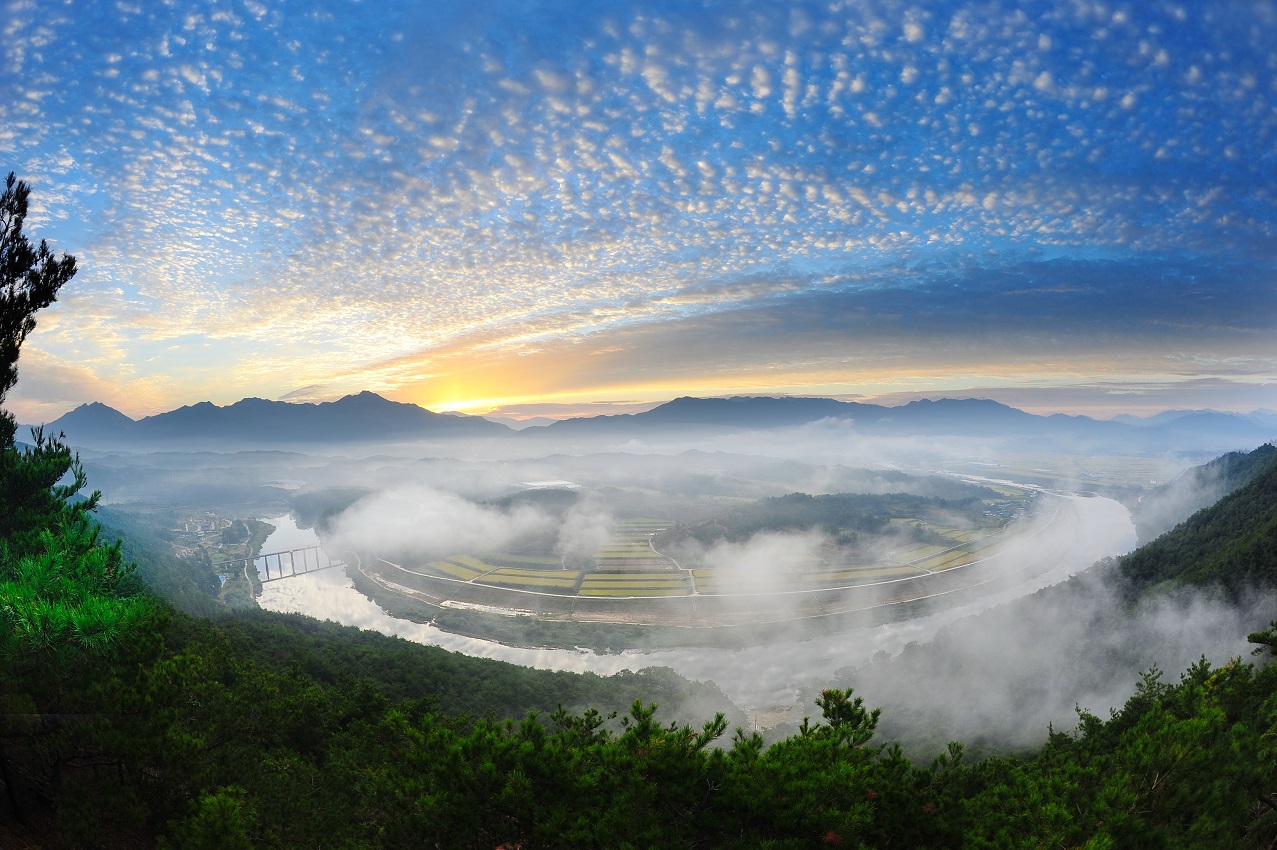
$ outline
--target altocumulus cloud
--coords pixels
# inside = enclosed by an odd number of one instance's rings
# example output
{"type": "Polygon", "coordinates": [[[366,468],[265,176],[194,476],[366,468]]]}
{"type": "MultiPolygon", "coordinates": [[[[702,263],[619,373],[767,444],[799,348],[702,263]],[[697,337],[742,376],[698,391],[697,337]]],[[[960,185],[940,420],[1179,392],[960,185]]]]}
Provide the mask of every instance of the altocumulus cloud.
{"type": "MultiPolygon", "coordinates": [[[[950,307],[953,337],[980,326],[975,313],[1035,324],[1049,308],[1084,329],[1119,300],[1138,348],[1148,327],[1184,324],[1166,305],[1207,306],[1230,328],[1244,298],[1254,305],[1244,321],[1268,328],[1273,316],[1273,169],[1277,148],[1272,2],[1189,5],[906,3],[588,2],[307,5],[208,1],[165,5],[8,3],[0,83],[15,95],[0,105],[0,150],[38,189],[33,226],[86,261],[64,312],[32,341],[51,360],[89,362],[102,379],[146,389],[156,403],[201,388],[279,395],[313,382],[394,390],[436,377],[439,357],[525,352],[638,325],[654,328],[826,291],[879,310],[863,292],[908,287],[950,307]],[[166,343],[209,340],[208,370],[154,356],[166,343]],[[1145,298],[1131,271],[1154,259],[1160,271],[1145,298]],[[990,297],[1008,275],[1034,297],[990,297]],[[1095,285],[1086,262],[1124,270],[1095,285]],[[1193,277],[1226,257],[1230,274],[1193,277]],[[109,316],[85,318],[88,303],[107,305],[109,316]]],[[[1205,347],[1201,333],[1170,334],[1168,345],[1205,347]]]]}

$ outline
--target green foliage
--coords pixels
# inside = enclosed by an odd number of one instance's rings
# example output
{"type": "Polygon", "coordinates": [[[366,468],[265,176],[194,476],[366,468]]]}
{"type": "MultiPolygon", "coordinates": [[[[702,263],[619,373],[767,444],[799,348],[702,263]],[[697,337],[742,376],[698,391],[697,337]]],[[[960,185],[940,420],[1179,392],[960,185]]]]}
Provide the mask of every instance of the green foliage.
{"type": "Polygon", "coordinates": [[[250,802],[245,799],[245,791],[237,788],[225,788],[201,795],[194,813],[174,825],[171,841],[161,838],[159,847],[163,850],[248,850],[254,847],[252,836],[257,828],[257,818],[250,802]]]}
{"type": "Polygon", "coordinates": [[[1214,505],[1200,511],[1156,540],[1119,559],[1116,568],[1132,596],[1157,584],[1219,587],[1234,599],[1258,587],[1267,590],[1277,586],[1277,453],[1265,446],[1254,453],[1259,458],[1248,483],[1230,493],[1214,505]]]}
{"type": "MultiPolygon", "coordinates": [[[[15,674],[39,670],[47,676],[110,651],[142,615],[146,602],[123,598],[124,581],[131,568],[123,563],[118,546],[99,546],[97,527],[86,518],[100,496],[95,492],[85,500],[76,498],[87,482],[77,459],[60,439],[35,430],[33,445],[20,451],[15,444],[12,416],[0,412],[0,553],[0,660],[15,674]]],[[[54,257],[44,241],[35,249],[22,230],[27,211],[29,188],[11,173],[0,201],[0,402],[17,380],[17,363],[22,343],[35,326],[35,312],[49,305],[76,270],[74,257],[54,257]]]]}
{"type": "MultiPolygon", "coordinates": [[[[11,172],[6,180],[4,193],[0,195],[0,402],[17,381],[16,366],[22,344],[35,327],[35,313],[55,301],[59,290],[76,272],[76,258],[65,255],[56,258],[42,239],[37,248],[22,231],[28,209],[29,187],[11,172]]],[[[0,445],[7,445],[5,429],[0,425],[0,445]]]]}
{"type": "MultiPolygon", "coordinates": [[[[1175,685],[1150,672],[1124,707],[1107,720],[1082,713],[1075,734],[1055,734],[1029,758],[967,762],[956,743],[925,767],[910,762],[896,747],[872,744],[879,715],[848,691],[827,691],[817,700],[824,718],[767,748],[759,735],[738,731],[727,746],[717,746],[728,725],[720,715],[698,727],[660,721],[655,706],[636,701],[622,718],[593,711],[532,714],[519,722],[450,717],[423,703],[391,703],[357,680],[320,686],[299,670],[271,672],[239,658],[226,638],[211,630],[177,653],[149,664],[129,683],[121,676],[114,742],[124,756],[124,775],[79,788],[103,798],[103,788],[134,787],[126,814],[166,836],[163,846],[370,847],[472,846],[575,847],[823,847],[1241,847],[1264,839],[1272,825],[1263,805],[1277,782],[1277,671],[1234,662],[1221,668],[1195,664],[1175,685]]],[[[100,828],[121,827],[119,810],[99,812],[100,828]]],[[[105,726],[81,737],[108,736],[105,726]]]]}
{"type": "Polygon", "coordinates": [[[17,557],[38,550],[40,534],[54,516],[73,522],[94,510],[101,495],[95,491],[86,498],[79,498],[79,494],[88,482],[77,458],[60,439],[46,435],[41,428],[35,430],[32,445],[17,449],[10,428],[6,442],[4,430],[6,413],[0,410],[0,500],[7,508],[0,515],[0,543],[10,555],[17,557]]]}
{"type": "MultiPolygon", "coordinates": [[[[144,630],[158,623],[157,610],[149,599],[134,594],[138,589],[117,545],[103,546],[90,516],[99,496],[78,497],[87,481],[77,459],[60,439],[35,430],[33,446],[17,448],[13,416],[0,410],[0,612],[0,773],[11,808],[21,818],[28,804],[21,792],[25,788],[48,801],[57,801],[67,773],[86,760],[97,765],[98,752],[78,738],[86,724],[65,722],[63,718],[81,716],[87,707],[100,711],[88,695],[110,676],[116,662],[148,644],[144,630]]],[[[61,286],[75,273],[75,259],[66,255],[56,259],[43,241],[36,249],[22,232],[29,191],[10,173],[0,204],[0,402],[14,385],[21,346],[35,326],[35,312],[53,302],[61,286]]]]}
{"type": "Polygon", "coordinates": [[[6,578],[0,582],[0,655],[9,665],[33,665],[48,669],[49,665],[67,664],[75,658],[101,655],[111,650],[149,607],[146,599],[117,597],[116,591],[130,565],[122,565],[118,546],[99,546],[96,528],[83,521],[64,523],[55,530],[41,530],[39,552],[20,558],[4,570],[6,578]]]}
{"type": "Polygon", "coordinates": [[[1266,444],[1250,452],[1230,452],[1185,472],[1175,479],[1144,494],[1132,508],[1132,516],[1141,542],[1152,540],[1173,527],[1190,514],[1207,507],[1229,493],[1245,485],[1267,470],[1277,451],[1277,446],[1266,444]]]}
{"type": "Polygon", "coordinates": [[[107,506],[96,509],[95,516],[102,529],[101,537],[120,541],[120,551],[125,559],[137,565],[133,575],[152,592],[186,614],[210,616],[222,611],[218,601],[220,586],[218,575],[206,551],[200,549],[193,558],[177,558],[172,552],[170,527],[178,518],[172,514],[144,514],[127,512],[116,507],[107,506]]]}
{"type": "MultiPolygon", "coordinates": [[[[1076,736],[1054,734],[1036,758],[1022,762],[992,760],[977,766],[980,795],[973,800],[974,825],[987,835],[1014,836],[1023,846],[1241,847],[1264,819],[1257,804],[1277,783],[1268,740],[1277,722],[1274,697],[1277,692],[1277,671],[1270,667],[1258,671],[1236,662],[1215,670],[1204,662],[1189,669],[1176,686],[1162,682],[1157,670],[1147,674],[1128,703],[1107,722],[1083,712],[1076,736]]],[[[995,846],[982,841],[971,846],[995,846]]]]}
{"type": "MultiPolygon", "coordinates": [[[[238,656],[271,670],[282,671],[298,668],[320,683],[332,685],[344,679],[365,678],[391,700],[432,700],[441,712],[502,719],[522,717],[530,711],[553,712],[558,708],[622,710],[638,699],[655,701],[681,716],[698,716],[729,708],[728,698],[712,684],[691,683],[667,669],[624,671],[611,676],[532,669],[509,662],[480,658],[295,614],[253,610],[217,618],[216,625],[238,656]]],[[[203,627],[198,621],[183,619],[175,622],[174,632],[185,632],[184,640],[196,640],[203,627]]],[[[737,713],[731,718],[742,723],[744,716],[737,713]]]]}
{"type": "MultiPolygon", "coordinates": [[[[955,743],[926,766],[912,762],[896,746],[873,743],[881,715],[848,690],[824,691],[816,701],[823,719],[772,745],[740,730],[724,745],[728,724],[721,714],[700,725],[663,721],[648,701],[632,700],[627,714],[555,710],[502,719],[546,699],[598,699],[607,680],[524,670],[289,615],[260,612],[208,622],[173,616],[166,628],[167,649],[140,648],[82,684],[82,702],[113,707],[110,715],[63,731],[56,737],[65,776],[76,752],[108,754],[118,771],[66,781],[55,794],[76,794],[59,809],[77,820],[70,837],[139,828],[162,838],[164,847],[419,847],[423,846],[622,847],[1268,847],[1277,827],[1264,801],[1277,802],[1277,667],[1196,664],[1174,685],[1150,670],[1125,706],[1106,720],[1083,712],[1074,734],[1053,733],[1038,753],[969,763],[955,743]]],[[[661,692],[660,681],[633,674],[620,680],[637,691],[661,692]]]]}
{"type": "Polygon", "coordinates": [[[222,543],[231,545],[245,543],[249,541],[251,537],[251,530],[244,520],[237,519],[232,521],[231,525],[221,532],[220,537],[222,543]]]}
{"type": "Polygon", "coordinates": [[[692,538],[705,545],[721,539],[740,541],[762,532],[822,530],[839,543],[853,543],[858,533],[877,534],[884,532],[892,518],[961,517],[974,525],[981,519],[984,506],[980,498],[944,499],[903,494],[849,494],[810,495],[803,493],[793,493],[780,497],[767,498],[733,509],[711,519],[692,524],[662,536],[657,542],[660,547],[675,545],[682,538],[692,538]]]}

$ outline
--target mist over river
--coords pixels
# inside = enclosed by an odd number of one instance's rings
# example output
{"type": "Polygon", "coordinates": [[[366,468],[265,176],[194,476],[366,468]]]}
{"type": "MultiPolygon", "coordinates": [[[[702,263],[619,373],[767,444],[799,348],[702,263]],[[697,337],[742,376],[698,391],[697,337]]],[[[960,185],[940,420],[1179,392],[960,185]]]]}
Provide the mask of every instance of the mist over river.
{"type": "MultiPolygon", "coordinates": [[[[1108,498],[1067,496],[1079,517],[1067,532],[1052,533],[1050,528],[1038,537],[1035,554],[1054,549],[1053,566],[1025,582],[930,616],[817,637],[734,650],[693,648],[609,654],[570,650],[521,648],[448,633],[437,628],[391,617],[358,591],[340,568],[266,584],[257,603],[267,610],[301,613],[479,657],[488,657],[537,668],[597,673],[601,675],[656,666],[668,667],[693,680],[714,682],[739,706],[745,709],[796,705],[802,689],[825,686],[836,670],[860,663],[879,652],[896,653],[908,643],[928,640],[943,626],[955,620],[1063,580],[1107,556],[1123,554],[1134,547],[1137,535],[1128,510],[1119,503],[1108,498]]],[[[266,519],[278,529],[266,540],[262,552],[267,553],[317,544],[313,531],[298,529],[290,516],[266,519]]]]}

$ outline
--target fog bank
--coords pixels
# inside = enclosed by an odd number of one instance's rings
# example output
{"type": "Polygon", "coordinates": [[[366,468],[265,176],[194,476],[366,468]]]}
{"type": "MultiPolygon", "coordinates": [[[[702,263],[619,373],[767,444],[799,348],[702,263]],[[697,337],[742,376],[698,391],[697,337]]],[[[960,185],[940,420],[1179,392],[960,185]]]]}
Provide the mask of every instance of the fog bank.
{"type": "Polygon", "coordinates": [[[299,612],[477,656],[497,658],[544,669],[592,671],[603,675],[655,666],[669,667],[690,679],[715,682],[736,705],[746,708],[797,706],[816,712],[808,698],[813,689],[831,686],[843,680],[836,672],[865,663],[878,652],[900,653],[909,643],[930,640],[942,627],[975,613],[1064,580],[1089,567],[1104,556],[1131,549],[1136,535],[1126,508],[1111,499],[1074,497],[1069,500],[1078,512],[1081,533],[1040,540],[1038,546],[1053,548],[1052,567],[1039,575],[968,604],[923,617],[811,639],[788,641],[740,650],[690,648],[646,653],[628,652],[609,654],[564,650],[519,648],[448,633],[436,628],[389,617],[352,587],[348,578],[336,571],[269,584],[259,602],[264,608],[299,612]]]}

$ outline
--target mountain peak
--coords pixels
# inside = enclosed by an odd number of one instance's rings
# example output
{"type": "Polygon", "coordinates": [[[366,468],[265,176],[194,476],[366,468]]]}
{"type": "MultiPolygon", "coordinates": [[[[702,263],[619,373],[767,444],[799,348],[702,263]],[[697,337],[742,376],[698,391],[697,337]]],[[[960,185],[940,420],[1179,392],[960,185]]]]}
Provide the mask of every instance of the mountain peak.
{"type": "Polygon", "coordinates": [[[943,398],[935,400],[925,399],[914,400],[903,406],[894,409],[914,415],[947,417],[981,417],[996,416],[1001,417],[1032,418],[1031,414],[990,399],[961,398],[943,398]]]}
{"type": "Polygon", "coordinates": [[[98,401],[81,405],[45,426],[45,432],[53,434],[64,433],[72,436],[91,433],[111,438],[125,434],[136,422],[123,413],[98,401]]]}
{"type": "Polygon", "coordinates": [[[346,395],[331,404],[399,404],[371,391],[365,390],[358,393],[346,395]]]}
{"type": "Polygon", "coordinates": [[[121,412],[103,403],[95,402],[82,404],[55,421],[60,423],[71,421],[106,423],[107,422],[132,422],[133,420],[121,412]]]}
{"type": "Polygon", "coordinates": [[[1005,409],[1010,410],[1017,409],[991,399],[983,398],[953,398],[945,397],[938,399],[919,399],[909,402],[905,407],[926,407],[930,406],[956,408],[993,410],[998,409],[1005,409]]]}

